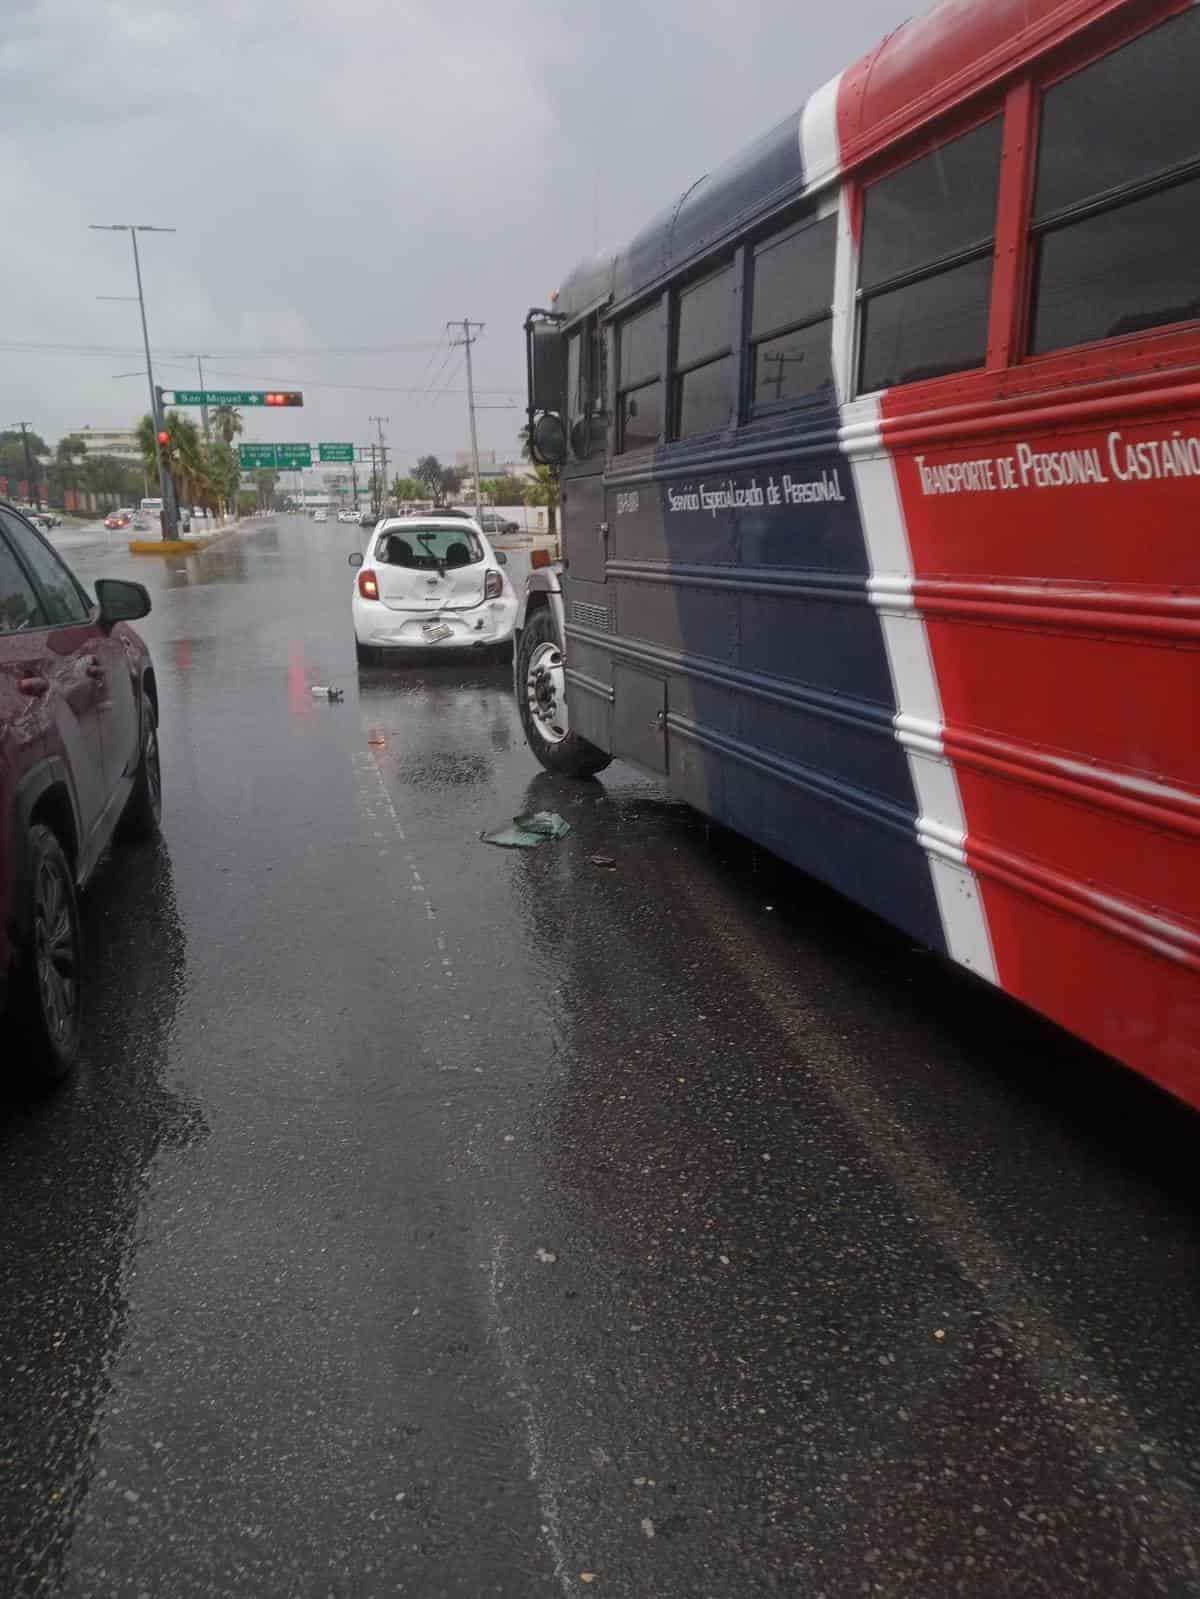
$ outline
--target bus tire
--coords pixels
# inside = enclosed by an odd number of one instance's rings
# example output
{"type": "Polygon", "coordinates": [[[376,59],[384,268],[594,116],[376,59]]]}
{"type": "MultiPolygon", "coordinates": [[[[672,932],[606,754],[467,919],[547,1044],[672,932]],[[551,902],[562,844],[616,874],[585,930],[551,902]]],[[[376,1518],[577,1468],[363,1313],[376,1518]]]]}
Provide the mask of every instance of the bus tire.
{"type": "Polygon", "coordinates": [[[612,756],[569,729],[565,692],[564,657],[551,612],[544,607],[531,614],[521,635],[517,661],[518,706],[526,739],[540,763],[553,774],[575,777],[591,777],[611,764],[612,756]]]}

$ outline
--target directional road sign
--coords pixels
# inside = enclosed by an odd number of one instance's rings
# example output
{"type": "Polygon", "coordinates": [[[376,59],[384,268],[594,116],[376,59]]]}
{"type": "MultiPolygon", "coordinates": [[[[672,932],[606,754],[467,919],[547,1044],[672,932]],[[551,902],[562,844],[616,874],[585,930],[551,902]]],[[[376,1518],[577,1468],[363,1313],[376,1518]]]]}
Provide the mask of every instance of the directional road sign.
{"type": "Polygon", "coordinates": [[[273,469],[277,467],[276,446],[272,444],[251,444],[238,444],[238,452],[240,465],[243,470],[273,469]]]}
{"type": "Polygon", "coordinates": [[[275,446],[277,466],[281,469],[294,470],[312,465],[312,452],[310,443],[280,443],[275,446]]]}
{"type": "Polygon", "coordinates": [[[318,446],[318,457],[320,462],[331,462],[354,463],[354,443],[320,442],[318,446]]]}
{"type": "Polygon", "coordinates": [[[302,391],[231,391],[217,390],[163,389],[163,400],[169,405],[204,406],[299,406],[303,404],[302,391]]]}

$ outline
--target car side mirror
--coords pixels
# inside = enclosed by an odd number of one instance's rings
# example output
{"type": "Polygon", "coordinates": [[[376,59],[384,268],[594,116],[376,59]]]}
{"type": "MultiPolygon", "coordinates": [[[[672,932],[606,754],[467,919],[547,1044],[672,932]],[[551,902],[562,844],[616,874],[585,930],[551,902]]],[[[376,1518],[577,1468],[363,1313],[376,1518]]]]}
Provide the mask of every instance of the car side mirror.
{"type": "Polygon", "coordinates": [[[148,615],[152,609],[150,595],[145,586],[136,582],[117,579],[98,579],[94,585],[99,605],[99,622],[105,626],[111,626],[120,621],[135,621],[148,615]]]}
{"type": "Polygon", "coordinates": [[[348,558],[348,563],[351,567],[356,568],[361,567],[364,562],[364,554],[358,550],[350,554],[348,558]]]}
{"type": "Polygon", "coordinates": [[[507,554],[503,551],[497,550],[493,550],[494,557],[499,565],[504,566],[508,564],[508,559],[507,554]]]}

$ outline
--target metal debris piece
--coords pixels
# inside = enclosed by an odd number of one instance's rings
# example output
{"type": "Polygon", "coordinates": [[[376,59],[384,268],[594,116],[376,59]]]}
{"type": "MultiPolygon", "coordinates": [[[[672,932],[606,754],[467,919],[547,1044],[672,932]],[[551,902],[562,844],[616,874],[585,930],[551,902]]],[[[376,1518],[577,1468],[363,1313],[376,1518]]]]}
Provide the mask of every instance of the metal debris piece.
{"type": "Polygon", "coordinates": [[[326,699],[331,702],[336,703],[342,701],[344,697],[344,691],[328,685],[318,685],[314,684],[311,689],[312,697],[320,699],[326,699]]]}

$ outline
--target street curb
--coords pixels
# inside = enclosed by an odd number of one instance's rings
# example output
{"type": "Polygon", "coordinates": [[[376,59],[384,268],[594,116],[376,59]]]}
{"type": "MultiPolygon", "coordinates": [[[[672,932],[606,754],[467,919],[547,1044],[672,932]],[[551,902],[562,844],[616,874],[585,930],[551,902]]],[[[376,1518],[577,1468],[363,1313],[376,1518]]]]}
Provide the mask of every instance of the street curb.
{"type": "Polygon", "coordinates": [[[190,555],[202,553],[249,529],[250,524],[260,522],[266,519],[256,517],[244,519],[228,527],[220,529],[208,536],[182,540],[133,540],[128,545],[129,553],[139,555],[190,555]]]}
{"type": "Polygon", "coordinates": [[[133,540],[128,545],[129,553],[137,555],[168,555],[172,556],[196,554],[208,547],[210,540],[160,540],[133,540]]]}

